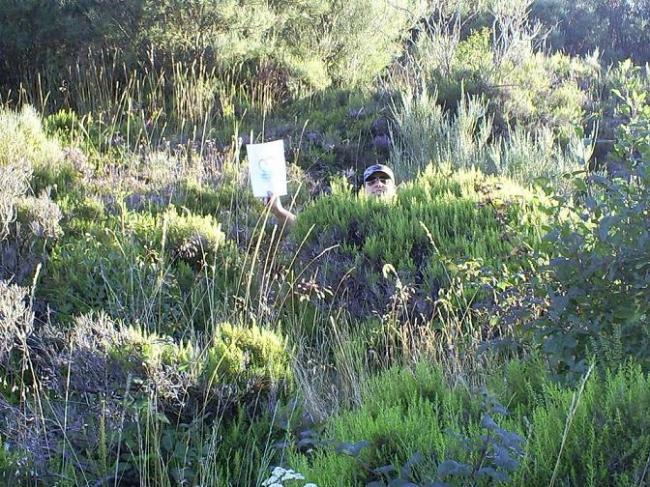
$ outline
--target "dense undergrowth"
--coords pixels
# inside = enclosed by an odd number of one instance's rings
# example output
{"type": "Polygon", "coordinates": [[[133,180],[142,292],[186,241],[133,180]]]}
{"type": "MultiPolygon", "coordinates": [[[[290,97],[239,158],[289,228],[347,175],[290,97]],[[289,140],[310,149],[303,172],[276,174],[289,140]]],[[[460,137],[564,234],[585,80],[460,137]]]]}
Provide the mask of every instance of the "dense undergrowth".
{"type": "MultiPolygon", "coordinates": [[[[60,3],[45,16],[39,2],[4,2],[0,19],[0,45],[17,63],[0,63],[0,326],[0,479],[16,485],[281,485],[645,485],[650,477],[650,442],[648,368],[650,109],[648,69],[617,57],[620,52],[642,61],[644,54],[632,40],[648,34],[638,22],[615,27],[613,6],[595,8],[600,2],[483,2],[451,6],[441,2],[269,2],[120,2],[117,10],[84,0],[60,3]],[[284,203],[299,214],[294,228],[280,228],[248,188],[244,143],[278,138],[285,140],[290,195],[284,203]],[[379,161],[393,165],[399,184],[395,198],[377,201],[357,189],[365,165],[379,161]],[[581,14],[587,23],[583,38],[561,26],[550,32],[549,43],[581,56],[541,49],[542,23],[560,13],[571,23],[581,14]],[[606,20],[616,38],[598,54],[583,47],[601,43],[594,19],[606,20]],[[11,21],[28,15],[33,36],[27,39],[11,21]]],[[[632,16],[637,3],[620,2],[618,14],[632,16]]]]}

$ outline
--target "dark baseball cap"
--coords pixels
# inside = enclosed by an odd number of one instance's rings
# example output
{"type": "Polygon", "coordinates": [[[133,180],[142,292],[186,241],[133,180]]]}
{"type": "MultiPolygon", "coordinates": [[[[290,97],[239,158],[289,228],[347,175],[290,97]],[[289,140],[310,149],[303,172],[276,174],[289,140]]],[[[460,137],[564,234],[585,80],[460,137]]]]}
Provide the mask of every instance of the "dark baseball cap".
{"type": "Polygon", "coordinates": [[[366,168],[364,172],[363,178],[364,184],[372,175],[379,173],[389,177],[390,179],[394,181],[394,176],[393,172],[391,168],[385,165],[381,164],[375,164],[366,168]]]}

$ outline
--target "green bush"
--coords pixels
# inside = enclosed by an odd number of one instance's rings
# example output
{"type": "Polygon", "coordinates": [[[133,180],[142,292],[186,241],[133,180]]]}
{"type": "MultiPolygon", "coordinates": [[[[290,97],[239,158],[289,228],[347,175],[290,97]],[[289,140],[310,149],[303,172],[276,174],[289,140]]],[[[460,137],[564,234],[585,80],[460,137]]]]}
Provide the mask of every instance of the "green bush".
{"type": "Polygon", "coordinates": [[[163,293],[169,292],[173,295],[178,293],[175,283],[163,281],[162,289],[156,286],[160,272],[155,256],[130,232],[120,233],[120,222],[111,218],[94,222],[74,222],[83,228],[81,234],[69,233],[53,249],[44,271],[39,293],[62,318],[69,319],[73,316],[86,313],[91,310],[104,310],[111,316],[132,319],[150,319],[145,309],[157,314],[150,301],[157,302],[157,298],[161,296],[156,289],[163,293]]]}
{"type": "Polygon", "coordinates": [[[196,266],[201,267],[206,264],[211,264],[216,259],[217,253],[225,244],[225,236],[212,216],[199,216],[191,214],[179,215],[175,209],[169,209],[162,216],[162,232],[172,258],[178,258],[196,266]]]}
{"type": "Polygon", "coordinates": [[[535,332],[555,372],[572,376],[583,373],[591,354],[603,365],[619,363],[627,357],[635,357],[646,368],[650,366],[650,336],[647,325],[650,321],[650,290],[648,283],[650,244],[648,237],[648,203],[650,195],[650,105],[643,95],[626,99],[627,109],[636,114],[630,122],[621,127],[615,150],[623,159],[617,173],[610,176],[600,174],[574,175],[572,181],[580,198],[557,197],[552,229],[545,239],[545,250],[551,258],[550,263],[542,272],[541,291],[549,300],[548,311],[536,323],[535,332]]]}
{"type": "Polygon", "coordinates": [[[58,141],[47,136],[43,128],[41,120],[33,107],[26,105],[18,112],[2,108],[0,110],[0,166],[5,166],[14,163],[19,163],[35,169],[46,168],[50,166],[54,167],[63,160],[64,155],[58,141]]]}
{"type": "MultiPolygon", "coordinates": [[[[402,284],[416,287],[416,297],[423,311],[432,305],[440,288],[447,286],[461,263],[477,260],[479,267],[497,272],[501,281],[525,268],[527,249],[536,246],[540,239],[542,215],[536,208],[535,191],[526,190],[507,180],[483,175],[476,171],[454,172],[429,168],[415,180],[401,186],[395,198],[389,201],[355,195],[349,187],[335,187],[331,196],[320,198],[302,211],[293,232],[293,240],[298,243],[306,240],[299,256],[306,263],[332,245],[334,246],[318,259],[318,280],[330,288],[346,287],[349,295],[339,289],[352,314],[365,316],[372,310],[383,312],[394,289],[384,276],[387,263],[394,268],[402,284]],[[343,278],[352,269],[352,274],[343,282],[343,278]]],[[[479,288],[481,284],[477,281],[466,283],[468,292],[479,288]]]]}
{"type": "Polygon", "coordinates": [[[365,383],[361,408],[341,413],[329,419],[316,443],[320,445],[310,456],[293,452],[288,465],[305,475],[306,480],[325,486],[363,485],[370,481],[387,482],[392,479],[421,483],[443,481],[453,485],[490,485],[491,480],[505,481],[510,485],[548,485],[552,477],[561,485],[637,485],[642,477],[650,444],[650,423],[645,412],[650,400],[649,377],[636,366],[623,367],[620,371],[601,378],[594,374],[589,377],[583,390],[561,387],[550,380],[539,362],[524,363],[515,361],[488,383],[489,395],[467,390],[463,385],[449,386],[438,368],[421,363],[413,370],[392,370],[365,383]]]}
{"type": "Polygon", "coordinates": [[[203,369],[204,380],[210,383],[222,381],[237,383],[253,383],[257,387],[265,389],[270,384],[281,381],[286,382],[291,378],[290,359],[286,349],[286,345],[278,335],[268,330],[255,325],[248,327],[232,325],[226,322],[219,325],[215,331],[213,342],[207,352],[206,362],[203,369]]]}
{"type": "MultiPolygon", "coordinates": [[[[63,73],[69,65],[72,71],[83,71],[88,57],[91,63],[107,61],[107,65],[124,63],[123,68],[113,74],[121,83],[133,67],[144,71],[172,70],[176,62],[201,58],[207,73],[219,73],[247,91],[251,98],[262,103],[280,101],[289,96],[321,89],[331,84],[354,86],[371,82],[399,53],[401,41],[408,35],[408,30],[423,12],[417,1],[409,0],[372,2],[365,0],[346,2],[316,1],[281,1],[264,4],[242,4],[234,1],[200,0],[189,3],[179,0],[152,1],[124,0],[110,6],[88,0],[75,0],[44,10],[39,1],[2,2],[0,47],[15,63],[0,65],[0,77],[7,86],[17,87],[21,79],[16,79],[15,68],[23,77],[35,77],[37,73],[49,73],[35,89],[54,92],[60,106],[71,106],[81,94],[63,73]]],[[[214,90],[209,89],[205,101],[215,96],[214,90]]]]}
{"type": "Polygon", "coordinates": [[[157,215],[127,211],[118,216],[107,216],[99,202],[87,196],[68,201],[69,220],[65,224],[66,235],[54,246],[44,271],[39,293],[64,319],[93,310],[105,310],[111,317],[140,322],[151,330],[171,330],[188,325],[202,329],[214,323],[215,306],[227,303],[239,276],[239,253],[221,231],[219,226],[211,216],[181,215],[172,207],[157,215]]]}
{"type": "Polygon", "coordinates": [[[506,47],[501,44],[506,36],[493,24],[492,28],[484,27],[471,32],[464,38],[455,30],[447,31],[435,29],[420,37],[412,50],[407,69],[413,70],[413,78],[430,93],[437,93],[437,98],[442,106],[453,112],[463,103],[465,96],[486,96],[489,102],[487,115],[492,119],[494,132],[498,134],[508,133],[510,127],[522,125],[529,131],[542,126],[550,128],[564,144],[576,129],[581,128],[585,117],[584,109],[588,101],[587,87],[596,85],[598,77],[587,61],[576,58],[572,59],[560,54],[549,56],[540,52],[533,52],[530,41],[526,41],[528,33],[521,31],[523,24],[511,28],[517,32],[509,34],[522,36],[518,45],[513,38],[508,52],[502,52],[506,47]]]}

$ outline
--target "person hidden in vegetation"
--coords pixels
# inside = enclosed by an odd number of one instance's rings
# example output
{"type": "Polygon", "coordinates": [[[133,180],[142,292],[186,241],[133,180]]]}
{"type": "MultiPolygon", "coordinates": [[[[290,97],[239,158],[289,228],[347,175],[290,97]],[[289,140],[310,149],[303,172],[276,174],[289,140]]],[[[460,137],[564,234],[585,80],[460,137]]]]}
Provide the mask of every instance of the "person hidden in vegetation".
{"type": "MultiPolygon", "coordinates": [[[[375,164],[370,166],[364,171],[363,180],[363,191],[370,196],[381,198],[390,198],[395,194],[396,190],[395,178],[393,172],[390,167],[380,164],[375,164]]],[[[280,227],[286,226],[289,227],[295,223],[296,215],[283,207],[279,197],[269,192],[265,202],[278,221],[280,227]]]]}

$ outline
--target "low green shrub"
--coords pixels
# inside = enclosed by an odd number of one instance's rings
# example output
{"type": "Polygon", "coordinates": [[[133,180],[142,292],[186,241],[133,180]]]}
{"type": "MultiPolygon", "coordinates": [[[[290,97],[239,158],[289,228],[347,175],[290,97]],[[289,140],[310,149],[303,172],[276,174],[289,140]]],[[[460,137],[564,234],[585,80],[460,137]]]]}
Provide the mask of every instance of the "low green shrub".
{"type": "MultiPolygon", "coordinates": [[[[19,344],[23,354],[17,355],[18,360],[7,360],[6,350],[0,347],[0,394],[4,405],[2,442],[8,445],[0,455],[0,477],[15,479],[21,486],[38,477],[49,484],[52,478],[61,478],[69,485],[100,481],[118,469],[120,482],[141,483],[148,479],[157,485],[172,482],[202,485],[252,485],[271,457],[278,457],[281,451],[270,446],[285,436],[279,420],[286,406],[279,405],[291,388],[290,355],[283,338],[267,329],[251,326],[233,326],[226,323],[208,340],[202,332],[181,340],[111,319],[103,311],[76,317],[73,326],[28,328],[23,321],[31,320],[31,309],[23,301],[27,290],[0,283],[0,321],[4,326],[6,344],[19,344]],[[67,429],[61,424],[38,430],[31,428],[17,406],[35,400],[35,384],[52,398],[61,398],[80,427],[67,429]],[[27,356],[32,363],[29,374],[25,374],[24,363],[27,356]],[[73,466],[83,461],[83,472],[73,466]],[[69,463],[68,452],[77,459],[69,463]]],[[[40,419],[54,421],[56,410],[42,409],[40,419]]]]}
{"type": "MultiPolygon", "coordinates": [[[[53,249],[43,275],[39,293],[59,315],[60,319],[69,320],[72,316],[86,313],[91,310],[104,310],[114,317],[137,317],[142,308],[137,303],[146,307],[147,293],[153,293],[158,274],[151,256],[133,236],[125,235],[123,239],[113,231],[119,222],[109,219],[88,224],[81,235],[72,234],[63,238],[53,249]]],[[[148,299],[155,299],[154,294],[148,299]]]]}
{"type": "Polygon", "coordinates": [[[42,167],[54,166],[63,159],[63,153],[58,141],[47,136],[43,128],[41,119],[32,106],[26,105],[18,112],[4,108],[0,109],[0,166],[4,166],[13,162],[27,165],[35,169],[42,167]]]}
{"type": "Polygon", "coordinates": [[[644,474],[650,442],[650,424],[645,413],[650,400],[649,377],[637,366],[630,365],[603,377],[593,374],[586,381],[584,388],[573,389],[557,385],[549,378],[539,360],[528,363],[515,361],[488,383],[489,394],[470,391],[461,385],[449,386],[438,368],[422,363],[412,370],[390,370],[365,384],[361,408],[333,416],[326,424],[311,454],[291,453],[288,465],[305,475],[306,480],[325,486],[363,485],[371,480],[385,486],[392,479],[420,483],[443,481],[449,485],[490,485],[491,481],[506,481],[510,485],[548,485],[552,478],[561,485],[638,485],[644,474]]]}
{"type": "Polygon", "coordinates": [[[206,264],[210,264],[216,259],[217,253],[225,244],[225,236],[212,216],[199,216],[189,213],[185,215],[179,215],[173,208],[166,211],[162,216],[162,233],[172,258],[180,259],[199,268],[206,264]]]}
{"type": "Polygon", "coordinates": [[[103,309],[116,318],[120,317],[132,321],[137,320],[152,327],[175,327],[185,319],[196,320],[196,325],[202,328],[207,325],[200,320],[210,317],[209,311],[202,319],[196,311],[185,310],[185,306],[196,306],[199,301],[187,300],[186,296],[197,283],[202,289],[201,296],[206,298],[206,292],[212,290],[209,296],[213,306],[217,296],[223,293],[236,277],[237,251],[230,245],[212,217],[203,217],[190,214],[182,217],[173,208],[156,216],[125,211],[121,216],[107,216],[93,221],[85,220],[84,215],[101,217],[104,213],[96,201],[83,199],[73,204],[73,218],[68,222],[69,232],[53,249],[38,292],[64,318],[96,310],[103,309]],[[212,270],[200,280],[198,272],[207,266],[212,270]]]}
{"type": "Polygon", "coordinates": [[[137,326],[122,327],[112,341],[106,344],[107,356],[119,366],[124,376],[130,375],[140,384],[157,390],[156,398],[164,414],[176,422],[186,422],[200,411],[215,417],[205,422],[212,424],[214,420],[229,422],[243,411],[250,415],[251,421],[264,413],[264,405],[286,395],[291,390],[292,382],[291,357],[285,340],[278,334],[254,325],[250,326],[235,325],[225,322],[217,326],[211,339],[204,341],[201,334],[198,339],[187,339],[175,340],[171,336],[148,332],[137,326]]]}
{"type": "MultiPolygon", "coordinates": [[[[440,288],[447,286],[458,265],[470,260],[477,261],[480,267],[494,270],[502,281],[527,267],[526,257],[530,249],[536,247],[541,237],[542,214],[538,209],[538,195],[507,180],[483,175],[476,171],[454,172],[429,168],[416,179],[401,186],[393,200],[381,200],[354,194],[350,187],[335,185],[332,195],[318,199],[300,213],[292,237],[297,244],[305,240],[299,255],[301,262],[307,262],[325,251],[318,259],[318,281],[333,290],[338,288],[353,315],[366,315],[373,311],[382,312],[394,290],[385,277],[387,263],[394,268],[402,284],[416,287],[416,297],[421,311],[430,310],[440,288]]],[[[476,291],[480,283],[467,283],[468,292],[476,291]]]]}
{"type": "Polygon", "coordinates": [[[206,381],[213,382],[223,376],[227,381],[238,382],[252,382],[264,388],[264,384],[290,380],[291,374],[290,362],[286,343],[276,334],[267,329],[254,325],[249,327],[237,326],[227,323],[222,323],[217,327],[212,343],[207,352],[206,362],[202,372],[206,381]]]}

